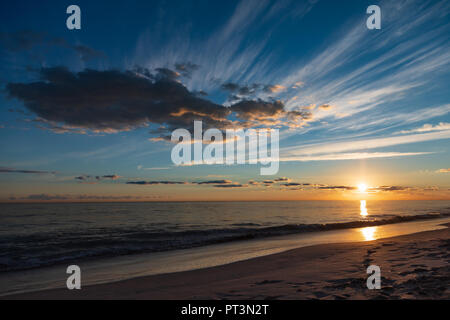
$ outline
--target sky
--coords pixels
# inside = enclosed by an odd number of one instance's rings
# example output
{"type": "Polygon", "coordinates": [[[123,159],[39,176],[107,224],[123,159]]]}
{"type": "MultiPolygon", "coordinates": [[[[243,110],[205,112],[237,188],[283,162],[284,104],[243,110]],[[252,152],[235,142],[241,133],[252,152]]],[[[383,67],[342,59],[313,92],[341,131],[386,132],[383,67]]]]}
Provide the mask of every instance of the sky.
{"type": "Polygon", "coordinates": [[[259,200],[450,199],[450,71],[450,3],[446,1],[366,1],[296,0],[185,1],[19,1],[0,3],[0,198],[0,202],[57,201],[208,201],[259,200]],[[279,170],[276,175],[260,175],[260,164],[219,164],[175,165],[170,158],[174,143],[169,140],[174,129],[184,128],[193,133],[194,120],[202,121],[204,129],[216,128],[222,131],[231,128],[279,130],[279,170]],[[77,4],[81,11],[81,29],[68,30],[66,7],[77,4]],[[381,10],[381,29],[367,29],[368,5],[378,5],[381,10]]]}

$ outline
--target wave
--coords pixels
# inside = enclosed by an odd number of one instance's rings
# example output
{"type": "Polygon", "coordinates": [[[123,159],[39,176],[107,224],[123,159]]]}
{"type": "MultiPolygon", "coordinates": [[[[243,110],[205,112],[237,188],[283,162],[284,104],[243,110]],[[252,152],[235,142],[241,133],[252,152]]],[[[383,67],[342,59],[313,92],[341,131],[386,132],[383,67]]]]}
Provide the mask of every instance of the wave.
{"type": "Polygon", "coordinates": [[[293,224],[265,227],[253,223],[233,224],[231,228],[200,230],[173,231],[159,230],[149,232],[144,230],[126,229],[92,229],[85,231],[52,234],[52,233],[2,237],[0,243],[0,272],[22,270],[101,257],[109,257],[123,255],[184,249],[228,242],[304,233],[376,226],[421,220],[433,219],[450,217],[450,212],[444,213],[433,213],[410,216],[397,216],[387,215],[381,216],[376,220],[362,220],[346,222],[319,224],[293,224]]]}

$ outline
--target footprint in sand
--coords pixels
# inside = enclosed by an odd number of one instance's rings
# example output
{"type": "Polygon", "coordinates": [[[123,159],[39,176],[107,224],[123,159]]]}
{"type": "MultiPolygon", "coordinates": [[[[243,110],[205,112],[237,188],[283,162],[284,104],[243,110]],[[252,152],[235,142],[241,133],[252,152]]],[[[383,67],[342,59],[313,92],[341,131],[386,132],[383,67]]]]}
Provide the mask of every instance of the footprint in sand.
{"type": "Polygon", "coordinates": [[[283,280],[264,280],[260,282],[256,282],[255,285],[262,285],[271,284],[283,282],[283,280]]]}
{"type": "Polygon", "coordinates": [[[392,246],[395,244],[393,243],[383,243],[382,246],[384,247],[388,246],[392,246]]]}

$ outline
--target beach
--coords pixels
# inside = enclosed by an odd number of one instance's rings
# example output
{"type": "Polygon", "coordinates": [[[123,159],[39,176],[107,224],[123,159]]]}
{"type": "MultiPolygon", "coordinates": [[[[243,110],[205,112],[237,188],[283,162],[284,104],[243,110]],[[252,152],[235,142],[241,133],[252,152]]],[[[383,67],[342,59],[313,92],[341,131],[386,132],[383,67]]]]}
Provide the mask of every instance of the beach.
{"type": "MultiPolygon", "coordinates": [[[[278,309],[300,318],[304,312],[297,300],[402,300],[450,300],[450,49],[450,0],[363,1],[273,0],[201,1],[79,1],[78,5],[49,0],[43,5],[30,1],[0,1],[0,68],[0,150],[0,300],[149,300],[157,306],[150,314],[163,313],[165,318],[212,317],[216,306],[215,317],[258,315],[257,307],[275,305],[258,320],[283,318],[278,309]],[[200,311],[190,312],[195,303],[200,311]]],[[[323,310],[314,306],[314,315],[323,310]]]]}
{"type": "Polygon", "coordinates": [[[220,266],[195,270],[147,276],[115,282],[86,286],[79,290],[56,289],[33,292],[1,297],[1,299],[231,299],[271,299],[445,299],[450,299],[450,223],[446,223],[444,229],[416,233],[370,241],[314,245],[220,266]],[[381,270],[381,290],[368,290],[366,284],[367,275],[366,270],[369,265],[378,265],[381,270]]]}

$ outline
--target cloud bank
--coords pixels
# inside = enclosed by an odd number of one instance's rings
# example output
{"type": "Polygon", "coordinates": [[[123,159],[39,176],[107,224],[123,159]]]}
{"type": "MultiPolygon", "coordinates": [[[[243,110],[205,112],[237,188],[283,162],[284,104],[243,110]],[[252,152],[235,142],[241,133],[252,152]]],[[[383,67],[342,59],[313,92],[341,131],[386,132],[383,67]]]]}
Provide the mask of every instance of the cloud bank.
{"type": "MultiPolygon", "coordinates": [[[[195,92],[191,92],[179,81],[180,73],[166,68],[158,68],[153,71],[141,68],[126,71],[112,70],[101,71],[89,69],[79,72],[73,72],[64,67],[41,68],[38,73],[39,81],[27,83],[8,83],[5,88],[10,98],[15,98],[23,102],[24,106],[38,117],[35,121],[54,131],[70,130],[81,133],[85,130],[95,132],[110,133],[131,130],[153,124],[159,126],[150,132],[166,139],[170,132],[178,128],[191,128],[194,120],[202,120],[205,128],[215,128],[222,129],[236,127],[272,126],[276,125],[299,126],[311,118],[311,114],[305,111],[287,111],[281,101],[269,100],[242,100],[228,107],[215,103],[200,96],[195,92]]],[[[178,65],[178,69],[187,72],[192,71],[193,67],[178,65]]]]}

